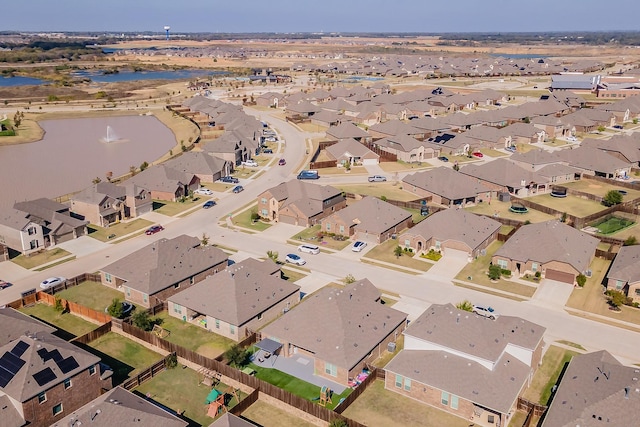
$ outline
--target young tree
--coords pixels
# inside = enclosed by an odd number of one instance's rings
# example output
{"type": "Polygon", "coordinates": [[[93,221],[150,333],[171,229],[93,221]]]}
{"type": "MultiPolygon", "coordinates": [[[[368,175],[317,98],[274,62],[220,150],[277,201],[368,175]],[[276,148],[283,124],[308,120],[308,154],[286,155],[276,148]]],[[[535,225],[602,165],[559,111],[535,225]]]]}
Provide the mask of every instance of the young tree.
{"type": "Polygon", "coordinates": [[[201,239],[201,245],[203,246],[207,246],[209,243],[209,238],[206,233],[203,233],[201,239]]]}
{"type": "Polygon", "coordinates": [[[144,171],[149,166],[148,162],[144,161],[140,166],[141,167],[139,167],[141,171],[144,171]]]}
{"type": "Polygon", "coordinates": [[[620,306],[624,305],[627,299],[626,295],[620,291],[616,290],[610,290],[605,294],[607,294],[609,303],[613,308],[619,310],[620,306]]]}
{"type": "Polygon", "coordinates": [[[457,308],[464,311],[471,312],[473,311],[473,305],[470,301],[466,300],[465,300],[455,305],[457,308]]]}
{"type": "Polygon", "coordinates": [[[277,264],[278,262],[279,254],[277,251],[273,251],[269,250],[267,253],[268,258],[272,260],[273,262],[277,264]]]}
{"type": "Polygon", "coordinates": [[[348,274],[343,280],[346,285],[347,283],[347,285],[355,282],[356,281],[355,277],[351,274],[348,274]]]}
{"type": "Polygon", "coordinates": [[[502,270],[500,266],[496,265],[490,265],[489,268],[489,278],[492,280],[498,280],[501,276],[502,270]]]}
{"type": "Polygon", "coordinates": [[[236,344],[229,348],[224,354],[230,365],[237,367],[241,367],[245,366],[249,363],[251,354],[249,350],[243,348],[236,344]]]}
{"type": "Polygon", "coordinates": [[[622,194],[616,190],[611,190],[606,193],[606,194],[603,200],[603,203],[607,206],[611,206],[622,203],[623,198],[622,194]]]}
{"type": "Polygon", "coordinates": [[[107,311],[107,313],[111,316],[117,318],[121,318],[123,315],[123,309],[121,301],[117,298],[113,298],[112,303],[108,306],[107,311]]]}
{"type": "Polygon", "coordinates": [[[394,255],[398,258],[403,255],[403,250],[401,246],[397,245],[394,249],[394,255]]]}
{"type": "Polygon", "coordinates": [[[631,246],[639,244],[637,238],[633,235],[631,236],[630,236],[623,242],[623,246],[631,246]]]}
{"type": "Polygon", "coordinates": [[[136,312],[133,316],[132,320],[134,325],[141,329],[147,331],[151,330],[153,326],[153,322],[149,316],[148,312],[145,310],[141,310],[136,312]]]}
{"type": "Polygon", "coordinates": [[[577,283],[579,287],[584,287],[586,283],[587,279],[587,277],[583,274],[579,274],[576,278],[576,283],[577,283]]]}

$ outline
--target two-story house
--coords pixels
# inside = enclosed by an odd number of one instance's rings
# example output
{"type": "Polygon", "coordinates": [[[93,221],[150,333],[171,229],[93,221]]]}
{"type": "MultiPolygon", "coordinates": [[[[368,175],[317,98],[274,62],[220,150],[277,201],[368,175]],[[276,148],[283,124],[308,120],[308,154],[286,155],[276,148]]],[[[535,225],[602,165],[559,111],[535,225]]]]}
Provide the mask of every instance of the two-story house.
{"type": "Polygon", "coordinates": [[[101,182],[74,194],[71,198],[71,208],[74,213],[81,215],[91,223],[105,228],[110,224],[126,219],[133,218],[152,211],[153,202],[149,191],[131,183],[120,185],[108,182],[101,182]]]}

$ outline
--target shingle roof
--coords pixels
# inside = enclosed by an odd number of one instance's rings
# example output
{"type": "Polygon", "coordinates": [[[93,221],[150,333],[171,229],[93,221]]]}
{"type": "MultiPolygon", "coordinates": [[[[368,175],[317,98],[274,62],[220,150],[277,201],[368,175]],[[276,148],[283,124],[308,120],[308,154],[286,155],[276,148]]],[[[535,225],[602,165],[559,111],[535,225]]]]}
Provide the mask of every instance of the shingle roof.
{"type": "Polygon", "coordinates": [[[350,138],[365,138],[371,136],[368,132],[349,122],[346,122],[330,128],[326,130],[326,134],[333,137],[337,139],[350,138]]]}
{"type": "Polygon", "coordinates": [[[351,138],[341,140],[337,143],[330,146],[325,149],[334,159],[338,159],[343,155],[348,152],[353,156],[359,157],[363,157],[367,155],[374,157],[380,157],[373,152],[363,144],[351,138]]]}
{"type": "Polygon", "coordinates": [[[590,146],[581,146],[574,149],[562,150],[557,154],[570,165],[582,169],[592,171],[608,173],[612,173],[620,169],[629,168],[631,164],[611,155],[606,152],[590,146]]]}
{"type": "Polygon", "coordinates": [[[370,353],[381,341],[406,320],[406,314],[381,304],[372,298],[373,293],[379,297],[379,292],[366,278],[340,289],[325,288],[305,298],[302,303],[274,322],[262,329],[263,335],[279,338],[311,352],[318,358],[349,370],[370,353]]]}
{"type": "Polygon", "coordinates": [[[549,182],[549,180],[535,172],[523,168],[508,159],[501,158],[493,161],[481,164],[474,164],[463,166],[460,170],[461,173],[492,183],[503,186],[514,188],[520,188],[531,183],[541,184],[549,182]]]}
{"type": "Polygon", "coordinates": [[[226,161],[201,152],[187,152],[166,162],[166,165],[176,170],[186,173],[200,175],[211,175],[216,174],[222,171],[226,163],[226,161]]]}
{"type": "Polygon", "coordinates": [[[495,255],[523,262],[533,261],[541,263],[556,261],[567,263],[581,273],[587,270],[590,262],[595,253],[599,240],[588,234],[576,229],[557,220],[551,220],[546,222],[524,225],[514,233],[503,246],[496,251],[495,255]],[[529,244],[536,241],[535,245],[529,244]]]}
{"type": "Polygon", "coordinates": [[[607,278],[619,280],[629,283],[640,282],[640,245],[635,245],[633,246],[624,246],[620,248],[607,274],[607,278]]]}
{"type": "Polygon", "coordinates": [[[310,183],[299,180],[289,180],[267,190],[277,201],[284,201],[281,208],[292,205],[309,217],[317,214],[323,211],[323,201],[334,197],[341,194],[341,191],[330,186],[324,186],[310,183]]]}
{"type": "Polygon", "coordinates": [[[193,180],[194,173],[187,173],[173,169],[163,163],[162,165],[153,165],[127,180],[127,183],[131,183],[150,190],[151,191],[160,191],[174,193],[182,185],[187,185],[193,180]]]}
{"type": "Polygon", "coordinates": [[[126,286],[145,293],[151,295],[207,269],[226,261],[228,257],[223,251],[213,246],[199,247],[200,243],[198,238],[185,235],[181,235],[173,239],[164,238],[144,247],[105,267],[101,271],[122,279],[126,281],[126,286]]]}
{"type": "Polygon", "coordinates": [[[18,338],[23,335],[28,335],[40,332],[45,332],[52,333],[56,331],[56,328],[50,326],[36,319],[22,313],[11,308],[7,307],[8,308],[0,308],[0,325],[2,325],[2,330],[0,333],[0,346],[4,345],[18,338]]]}
{"type": "Polygon", "coordinates": [[[456,200],[476,196],[480,193],[491,191],[491,189],[478,181],[477,179],[445,167],[440,167],[433,169],[408,175],[403,178],[403,182],[432,193],[451,200],[456,200]]]}
{"type": "Polygon", "coordinates": [[[355,224],[357,229],[369,233],[380,234],[410,218],[413,214],[401,208],[371,196],[367,196],[361,200],[356,202],[336,212],[325,221],[331,221],[334,215],[342,219],[345,224],[355,224]]]}
{"type": "Polygon", "coordinates": [[[209,427],[254,427],[255,424],[237,416],[227,412],[211,424],[210,423],[209,427]]]}

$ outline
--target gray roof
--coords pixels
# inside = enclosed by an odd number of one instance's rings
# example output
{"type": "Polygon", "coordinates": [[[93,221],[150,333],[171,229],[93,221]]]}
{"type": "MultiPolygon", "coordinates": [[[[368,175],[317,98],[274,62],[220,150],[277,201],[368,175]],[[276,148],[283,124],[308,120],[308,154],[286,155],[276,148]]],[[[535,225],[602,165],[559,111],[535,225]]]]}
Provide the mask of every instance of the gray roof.
{"type": "Polygon", "coordinates": [[[314,184],[299,180],[289,180],[267,190],[277,201],[284,201],[282,208],[289,205],[293,205],[306,215],[310,217],[320,213],[324,210],[323,201],[330,199],[341,194],[341,191],[333,187],[314,184]]]}
{"type": "Polygon", "coordinates": [[[392,148],[402,152],[406,152],[407,153],[424,145],[424,143],[408,135],[401,134],[387,137],[375,141],[375,144],[380,146],[392,148]]]}
{"type": "Polygon", "coordinates": [[[640,281],[640,245],[635,245],[633,246],[624,246],[620,248],[607,274],[607,278],[612,279],[620,280],[627,283],[635,283],[640,281]]]}
{"type": "Polygon", "coordinates": [[[594,147],[586,146],[580,146],[578,148],[560,151],[558,155],[572,166],[586,170],[600,172],[612,173],[620,169],[629,168],[631,164],[622,160],[594,147]]]}
{"type": "Polygon", "coordinates": [[[85,425],[95,427],[108,427],[134,425],[141,427],[185,427],[190,424],[140,396],[130,392],[118,386],[107,392],[56,422],[50,427],[62,427],[85,425]]]}
{"type": "Polygon", "coordinates": [[[70,216],[68,206],[61,204],[45,198],[41,198],[29,201],[20,202],[14,203],[14,209],[24,212],[28,214],[28,218],[38,222],[42,220],[46,223],[45,226],[54,231],[62,229],[65,231],[86,225],[90,222],[75,218],[70,216]]]}
{"type": "Polygon", "coordinates": [[[533,261],[544,264],[553,261],[559,261],[570,265],[581,273],[588,269],[589,264],[594,255],[599,239],[556,220],[552,220],[545,222],[525,225],[518,229],[506,243],[496,251],[494,255],[523,262],[533,261]],[[535,245],[529,244],[536,241],[535,245]]]}
{"type": "Polygon", "coordinates": [[[551,178],[560,176],[565,175],[572,175],[582,173],[579,169],[563,164],[557,163],[555,164],[550,164],[538,170],[537,173],[541,176],[551,179],[551,178]]]}
{"type": "MultiPolygon", "coordinates": [[[[468,212],[463,209],[446,209],[435,213],[424,220],[406,232],[406,234],[417,236],[421,236],[426,240],[434,238],[442,242],[453,241],[457,241],[465,243],[473,251],[489,237],[500,229],[501,223],[485,216],[478,215],[468,212]]],[[[403,240],[402,235],[399,240],[403,240]]]]}
{"type": "Polygon", "coordinates": [[[515,162],[532,165],[534,166],[558,163],[563,161],[556,153],[544,150],[531,150],[523,153],[518,152],[511,155],[510,159],[515,162]]]}
{"type": "Polygon", "coordinates": [[[183,235],[170,239],[163,238],[134,252],[100,270],[126,281],[126,286],[150,295],[154,294],[194,275],[226,261],[229,257],[221,250],[212,246],[199,247],[200,243],[199,238],[183,235]]]}
{"type": "Polygon", "coordinates": [[[210,277],[170,297],[169,300],[190,309],[237,326],[241,326],[293,294],[299,291],[300,287],[280,278],[242,264],[235,264],[224,271],[210,277]]]}
{"type": "Polygon", "coordinates": [[[424,131],[400,120],[388,120],[388,121],[376,124],[371,126],[369,130],[381,133],[387,135],[415,135],[424,133],[424,131]]]}
{"type": "Polygon", "coordinates": [[[153,191],[158,191],[174,193],[181,186],[190,184],[194,177],[194,173],[186,173],[172,168],[164,164],[159,165],[153,165],[125,181],[153,191]]]}
{"type": "Polygon", "coordinates": [[[370,281],[364,279],[346,286],[342,290],[326,287],[307,297],[298,306],[261,330],[263,335],[274,337],[282,341],[287,341],[314,354],[317,358],[347,369],[351,369],[371,352],[377,345],[406,320],[406,314],[375,301],[372,295],[380,296],[379,292],[370,281]]]}
{"type": "Polygon", "coordinates": [[[43,391],[47,390],[69,378],[71,378],[79,373],[100,362],[100,358],[82,349],[47,332],[38,332],[30,336],[22,335],[17,339],[0,347],[0,354],[4,354],[13,350],[21,341],[25,347],[24,351],[19,358],[25,362],[5,387],[0,387],[0,390],[19,402],[25,402],[43,391]],[[48,356],[57,351],[62,360],[69,360],[74,359],[77,367],[71,369],[64,374],[59,366],[63,362],[59,359],[55,361],[53,357],[42,357],[43,351],[48,356]],[[41,385],[37,382],[38,374],[45,369],[53,376],[41,385]]]}
{"type": "Polygon", "coordinates": [[[211,424],[210,423],[209,427],[255,427],[255,424],[228,412],[225,413],[219,418],[211,424]]]}
{"type": "Polygon", "coordinates": [[[107,197],[114,199],[119,199],[126,196],[126,188],[110,182],[100,182],[84,189],[71,197],[72,200],[81,201],[88,203],[97,204],[102,202],[107,197]]]}
{"type": "Polygon", "coordinates": [[[2,423],[3,427],[21,427],[25,425],[25,420],[20,414],[9,396],[3,394],[0,398],[0,419],[2,419],[2,423]]]}
{"type": "Polygon", "coordinates": [[[410,218],[412,214],[406,210],[371,196],[366,197],[336,212],[324,221],[332,221],[333,216],[340,217],[345,224],[354,224],[358,230],[370,233],[380,234],[410,218]]]}
{"type": "Polygon", "coordinates": [[[535,172],[523,168],[508,159],[500,158],[493,161],[481,164],[474,164],[463,166],[460,170],[461,173],[492,183],[503,186],[513,188],[520,188],[531,183],[540,184],[547,183],[549,180],[535,172]]]}
{"type": "Polygon", "coordinates": [[[607,351],[603,350],[597,352],[574,356],[570,362],[552,402],[545,417],[543,427],[589,427],[605,425],[613,427],[625,427],[637,425],[637,419],[640,412],[640,395],[638,379],[640,375],[640,369],[636,367],[627,367],[622,365],[607,351]]]}
{"type": "Polygon", "coordinates": [[[440,167],[433,169],[408,175],[403,178],[403,182],[437,195],[452,200],[456,200],[476,196],[480,193],[491,191],[491,189],[478,181],[478,180],[445,167],[440,167]]]}
{"type": "Polygon", "coordinates": [[[327,136],[331,136],[337,139],[350,138],[365,138],[370,136],[370,134],[361,128],[349,122],[346,122],[330,128],[326,130],[327,136]]]}
{"type": "Polygon", "coordinates": [[[226,161],[212,156],[202,152],[187,152],[168,161],[165,163],[170,167],[181,172],[199,175],[212,175],[221,172],[224,168],[226,161]]]}
{"type": "Polygon", "coordinates": [[[325,149],[335,160],[339,158],[347,152],[356,157],[363,157],[366,155],[373,157],[380,157],[373,152],[363,144],[359,142],[352,138],[348,138],[339,141],[339,142],[330,146],[325,149]]]}
{"type": "Polygon", "coordinates": [[[2,331],[0,334],[0,346],[4,345],[19,338],[20,336],[33,334],[39,332],[45,332],[52,333],[56,331],[56,328],[50,326],[36,319],[11,308],[7,307],[8,308],[0,308],[0,323],[2,326],[2,331]]]}
{"type": "Polygon", "coordinates": [[[625,135],[616,135],[607,140],[587,138],[582,141],[580,145],[583,146],[595,147],[606,152],[619,153],[625,157],[630,162],[636,163],[640,162],[640,141],[637,137],[625,135]]]}

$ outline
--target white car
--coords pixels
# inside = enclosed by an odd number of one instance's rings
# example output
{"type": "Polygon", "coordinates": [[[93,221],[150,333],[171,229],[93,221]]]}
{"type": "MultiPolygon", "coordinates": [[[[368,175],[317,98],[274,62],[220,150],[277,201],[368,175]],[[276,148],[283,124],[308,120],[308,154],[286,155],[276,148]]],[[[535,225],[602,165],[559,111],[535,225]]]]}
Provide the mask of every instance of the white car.
{"type": "Polygon", "coordinates": [[[494,320],[498,318],[499,316],[492,307],[488,306],[487,307],[474,305],[473,308],[472,312],[475,314],[494,320]]]}
{"type": "Polygon", "coordinates": [[[577,138],[574,136],[569,136],[565,139],[567,139],[567,141],[573,142],[577,142],[577,138]]]}
{"type": "Polygon", "coordinates": [[[254,160],[253,160],[250,159],[243,162],[242,161],[242,165],[249,167],[258,167],[258,163],[254,160]]]}
{"type": "Polygon", "coordinates": [[[66,279],[62,277],[50,277],[43,281],[42,281],[40,285],[41,289],[48,289],[57,285],[64,283],[66,279]]]}
{"type": "Polygon", "coordinates": [[[361,252],[367,245],[367,243],[362,241],[357,241],[353,244],[352,248],[352,251],[357,252],[361,252]]]}
{"type": "Polygon", "coordinates": [[[205,195],[209,196],[212,195],[213,195],[213,191],[204,187],[201,187],[194,191],[194,194],[205,195]]]}
{"type": "Polygon", "coordinates": [[[318,254],[320,251],[319,247],[315,245],[305,244],[303,244],[298,246],[298,250],[299,252],[303,252],[311,254],[318,254]]]}
{"type": "Polygon", "coordinates": [[[305,260],[299,256],[295,254],[287,254],[285,258],[286,263],[291,263],[300,266],[306,264],[305,260]]]}

